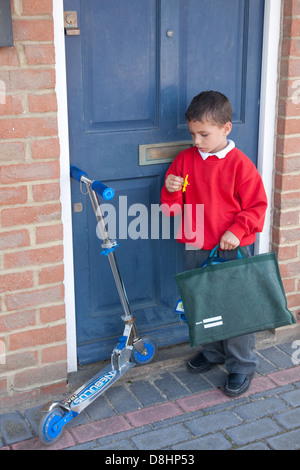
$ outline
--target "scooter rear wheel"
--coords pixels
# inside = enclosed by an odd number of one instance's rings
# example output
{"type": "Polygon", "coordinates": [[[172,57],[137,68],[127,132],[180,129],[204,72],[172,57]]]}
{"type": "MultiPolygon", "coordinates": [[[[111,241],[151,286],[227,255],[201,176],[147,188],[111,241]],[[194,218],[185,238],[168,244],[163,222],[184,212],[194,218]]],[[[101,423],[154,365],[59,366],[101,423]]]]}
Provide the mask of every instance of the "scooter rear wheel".
{"type": "Polygon", "coordinates": [[[56,425],[57,422],[61,420],[64,415],[64,410],[57,408],[52,411],[45,414],[40,422],[39,429],[39,434],[41,441],[47,445],[51,445],[58,440],[61,435],[63,428],[58,428],[56,425]]]}
{"type": "Polygon", "coordinates": [[[142,339],[145,349],[146,347],[147,353],[146,355],[140,353],[135,349],[133,347],[132,358],[133,362],[134,362],[139,365],[145,365],[151,363],[154,359],[157,352],[157,343],[152,338],[146,337],[142,339]]]}

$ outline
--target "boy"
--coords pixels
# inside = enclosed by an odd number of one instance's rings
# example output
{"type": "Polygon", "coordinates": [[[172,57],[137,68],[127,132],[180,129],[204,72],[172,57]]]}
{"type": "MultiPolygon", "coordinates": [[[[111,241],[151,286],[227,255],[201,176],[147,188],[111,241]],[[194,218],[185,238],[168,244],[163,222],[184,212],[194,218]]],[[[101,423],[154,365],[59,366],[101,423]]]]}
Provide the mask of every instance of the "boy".
{"type": "MultiPolygon", "coordinates": [[[[232,128],[232,110],[230,102],[222,93],[207,90],[194,97],[186,112],[187,124],[195,146],[180,153],[175,159],[167,172],[164,186],[161,192],[161,202],[170,208],[169,213],[176,207],[182,210],[182,229],[176,240],[186,245],[185,256],[186,270],[200,267],[209,256],[210,252],[216,245],[220,244],[219,256],[228,260],[237,259],[237,248],[240,244],[251,255],[248,246],[255,242],[256,232],[262,232],[267,204],[267,199],[261,178],[256,168],[249,158],[236,148],[234,142],[226,139],[232,128]],[[190,238],[186,233],[196,234],[199,229],[196,225],[195,214],[187,216],[188,212],[183,210],[185,204],[193,208],[198,204],[204,205],[204,221],[202,227],[203,237],[190,238]],[[199,246],[199,238],[203,244],[199,246]]],[[[186,363],[190,372],[200,373],[210,370],[215,364],[224,363],[229,374],[223,390],[227,396],[238,396],[248,389],[258,363],[254,350],[255,335],[251,334],[205,345],[202,351],[186,363]]]]}

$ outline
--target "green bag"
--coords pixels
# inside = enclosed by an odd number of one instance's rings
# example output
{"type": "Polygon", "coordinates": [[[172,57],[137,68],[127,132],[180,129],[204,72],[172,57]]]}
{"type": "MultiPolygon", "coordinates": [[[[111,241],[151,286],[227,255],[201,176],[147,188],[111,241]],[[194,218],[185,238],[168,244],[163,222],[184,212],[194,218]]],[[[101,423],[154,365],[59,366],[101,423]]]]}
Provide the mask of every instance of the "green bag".
{"type": "Polygon", "coordinates": [[[240,246],[239,248],[242,258],[222,263],[214,264],[214,260],[219,246],[214,249],[206,266],[175,275],[183,304],[184,312],[189,328],[190,343],[192,347],[246,334],[275,328],[295,323],[294,317],[287,307],[287,302],[279,270],[276,253],[269,253],[248,257],[240,246]]]}

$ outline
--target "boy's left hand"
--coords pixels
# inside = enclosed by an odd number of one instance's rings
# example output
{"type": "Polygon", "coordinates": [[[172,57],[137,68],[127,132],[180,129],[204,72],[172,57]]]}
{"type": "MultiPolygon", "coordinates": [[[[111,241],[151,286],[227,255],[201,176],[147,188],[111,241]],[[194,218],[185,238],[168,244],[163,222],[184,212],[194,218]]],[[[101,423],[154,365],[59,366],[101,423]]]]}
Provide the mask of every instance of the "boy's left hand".
{"type": "Polygon", "coordinates": [[[238,247],[240,243],[240,241],[233,233],[228,230],[222,235],[220,242],[220,249],[223,250],[232,250],[238,247]]]}

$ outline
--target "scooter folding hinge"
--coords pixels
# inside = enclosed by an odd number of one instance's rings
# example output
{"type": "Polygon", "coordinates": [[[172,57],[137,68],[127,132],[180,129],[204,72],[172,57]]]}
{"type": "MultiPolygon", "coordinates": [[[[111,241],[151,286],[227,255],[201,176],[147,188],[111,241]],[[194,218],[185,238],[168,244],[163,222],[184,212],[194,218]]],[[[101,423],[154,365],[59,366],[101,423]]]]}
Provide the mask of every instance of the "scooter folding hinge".
{"type": "Polygon", "coordinates": [[[122,319],[124,323],[129,325],[135,322],[135,317],[133,316],[124,315],[120,318],[122,319]]]}

